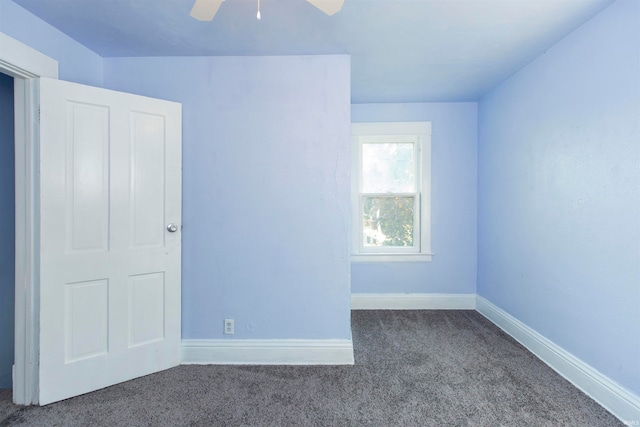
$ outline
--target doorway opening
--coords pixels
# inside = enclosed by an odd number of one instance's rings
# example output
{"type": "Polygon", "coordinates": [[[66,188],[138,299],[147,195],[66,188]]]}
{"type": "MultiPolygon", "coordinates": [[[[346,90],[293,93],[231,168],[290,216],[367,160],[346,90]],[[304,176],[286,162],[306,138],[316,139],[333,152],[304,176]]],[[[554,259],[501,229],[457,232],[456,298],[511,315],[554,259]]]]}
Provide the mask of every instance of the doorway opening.
{"type": "MultiPolygon", "coordinates": [[[[37,78],[42,77],[58,78],[57,61],[26,45],[0,32],[0,71],[8,80],[4,82],[13,84],[13,96],[9,90],[8,102],[12,102],[13,108],[8,107],[13,118],[8,127],[13,123],[13,145],[0,143],[0,149],[8,148],[13,150],[13,155],[1,155],[0,161],[13,161],[6,169],[10,169],[9,182],[13,182],[13,188],[3,192],[13,194],[13,225],[1,223],[3,237],[12,236],[14,264],[5,270],[14,272],[14,302],[9,298],[1,298],[13,305],[8,312],[13,312],[13,327],[8,327],[13,336],[13,346],[0,343],[12,353],[13,363],[11,369],[13,403],[26,405],[37,403],[38,377],[37,357],[38,353],[38,289],[37,284],[38,212],[37,208],[38,156],[38,121],[37,78]]],[[[0,214],[10,213],[12,209],[4,209],[0,201],[0,214]]],[[[7,100],[6,96],[0,98],[7,100]]]]}
{"type": "Polygon", "coordinates": [[[12,372],[12,367],[14,363],[15,297],[14,293],[15,285],[15,147],[14,102],[14,78],[8,75],[0,73],[0,231],[3,235],[0,239],[0,389],[13,389],[12,372]]]}

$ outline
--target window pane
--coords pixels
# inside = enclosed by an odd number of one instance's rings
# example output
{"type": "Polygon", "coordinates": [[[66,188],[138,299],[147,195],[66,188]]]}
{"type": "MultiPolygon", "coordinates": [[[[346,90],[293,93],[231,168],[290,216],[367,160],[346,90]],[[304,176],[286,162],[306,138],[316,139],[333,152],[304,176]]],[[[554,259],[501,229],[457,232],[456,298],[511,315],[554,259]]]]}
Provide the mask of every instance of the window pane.
{"type": "Polygon", "coordinates": [[[413,247],[414,197],[364,197],[363,210],[363,243],[365,247],[380,246],[403,247],[413,247]]]}
{"type": "Polygon", "coordinates": [[[363,192],[368,193],[408,193],[416,191],[415,186],[415,177],[414,143],[362,143],[362,149],[363,173],[363,192]]]}

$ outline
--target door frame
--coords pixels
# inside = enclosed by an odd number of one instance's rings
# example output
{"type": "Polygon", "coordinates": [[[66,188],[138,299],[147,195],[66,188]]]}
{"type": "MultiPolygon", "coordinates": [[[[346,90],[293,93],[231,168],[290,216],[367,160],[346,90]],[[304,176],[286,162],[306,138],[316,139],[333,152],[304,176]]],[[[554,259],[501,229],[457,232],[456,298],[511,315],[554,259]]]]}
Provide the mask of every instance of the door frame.
{"type": "Polygon", "coordinates": [[[13,385],[13,400],[15,404],[29,405],[38,403],[39,369],[38,365],[39,307],[39,209],[38,200],[39,126],[38,77],[58,78],[58,62],[36,50],[0,32],[0,71],[14,78],[15,144],[15,319],[13,385]]]}

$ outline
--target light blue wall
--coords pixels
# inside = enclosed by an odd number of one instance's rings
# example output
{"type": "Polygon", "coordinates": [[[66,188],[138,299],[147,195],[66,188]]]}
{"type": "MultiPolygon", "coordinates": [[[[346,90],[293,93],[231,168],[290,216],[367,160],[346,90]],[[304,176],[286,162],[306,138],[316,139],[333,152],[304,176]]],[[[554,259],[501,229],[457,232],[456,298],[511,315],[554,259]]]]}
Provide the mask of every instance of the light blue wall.
{"type": "Polygon", "coordinates": [[[352,122],[409,121],[430,121],[432,125],[432,249],[435,254],[431,263],[403,263],[371,264],[353,263],[352,268],[352,293],[476,293],[477,182],[477,103],[412,103],[407,104],[357,104],[352,106],[352,122]]]}
{"type": "Polygon", "coordinates": [[[640,2],[623,0],[613,4],[482,99],[479,105],[479,182],[478,293],[624,387],[640,395],[640,6],[640,2]]]}
{"type": "Polygon", "coordinates": [[[103,67],[102,58],[98,55],[10,0],[0,0],[0,31],[13,38],[33,48],[58,61],[59,65],[59,79],[96,86],[102,86],[103,67]]]}
{"type": "Polygon", "coordinates": [[[350,268],[349,264],[350,196],[350,72],[348,56],[275,57],[105,58],[105,86],[113,89],[182,102],[183,112],[183,338],[230,338],[222,335],[223,318],[235,318],[236,338],[276,339],[281,338],[350,338],[350,268]]]}
{"type": "Polygon", "coordinates": [[[0,240],[0,388],[12,388],[12,377],[11,372],[13,363],[14,335],[14,293],[15,233],[14,229],[15,219],[14,196],[14,128],[13,97],[13,78],[0,73],[0,220],[2,236],[0,240]]]}

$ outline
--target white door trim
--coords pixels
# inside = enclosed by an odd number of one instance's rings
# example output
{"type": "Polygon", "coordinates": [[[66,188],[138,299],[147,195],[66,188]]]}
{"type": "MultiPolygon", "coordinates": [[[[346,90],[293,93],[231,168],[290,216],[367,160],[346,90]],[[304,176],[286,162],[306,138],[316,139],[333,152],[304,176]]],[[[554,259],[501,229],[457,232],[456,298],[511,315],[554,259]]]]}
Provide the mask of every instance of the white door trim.
{"type": "Polygon", "coordinates": [[[16,77],[24,79],[41,77],[58,78],[58,62],[55,60],[1,32],[0,33],[0,69],[4,73],[16,77]]]}
{"type": "Polygon", "coordinates": [[[38,403],[38,383],[37,348],[38,326],[37,318],[38,296],[38,249],[37,232],[39,222],[37,201],[38,165],[38,112],[36,79],[40,77],[58,78],[58,65],[57,61],[26,45],[0,32],[0,72],[14,77],[15,131],[15,272],[15,333],[13,379],[13,403],[26,405],[38,403]]]}

